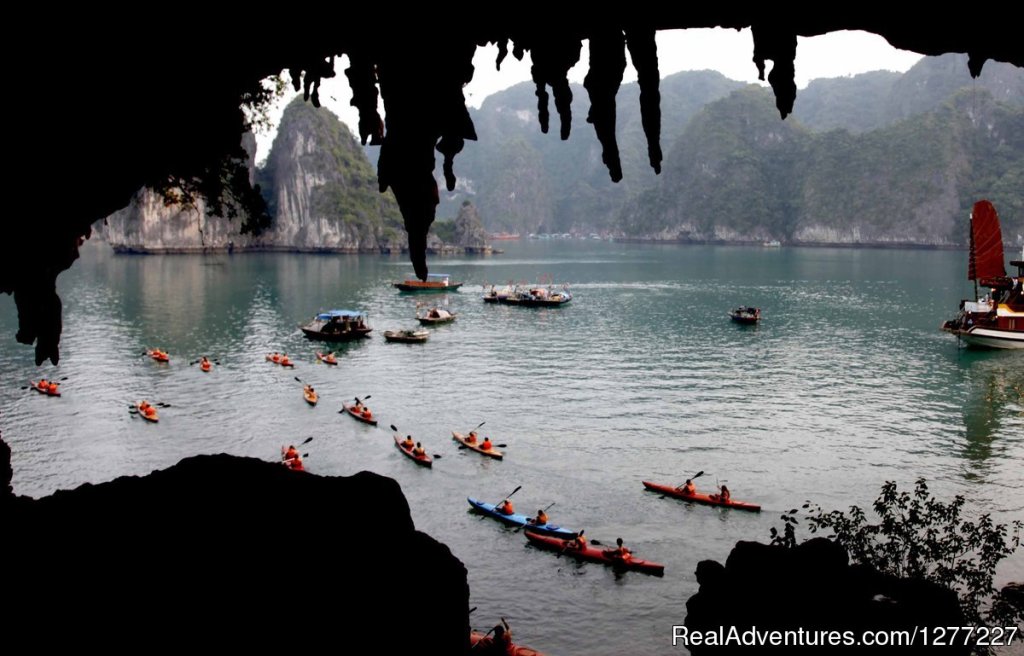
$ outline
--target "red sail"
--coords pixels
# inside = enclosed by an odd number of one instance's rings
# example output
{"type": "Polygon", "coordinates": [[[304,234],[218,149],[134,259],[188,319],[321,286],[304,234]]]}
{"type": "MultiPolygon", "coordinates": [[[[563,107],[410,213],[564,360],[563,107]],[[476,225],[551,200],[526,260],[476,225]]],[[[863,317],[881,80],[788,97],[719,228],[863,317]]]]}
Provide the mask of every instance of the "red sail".
{"type": "Polygon", "coordinates": [[[988,200],[981,200],[975,204],[972,213],[968,280],[976,280],[987,278],[1001,278],[1006,276],[1003,247],[1000,224],[997,213],[993,205],[988,200]]]}

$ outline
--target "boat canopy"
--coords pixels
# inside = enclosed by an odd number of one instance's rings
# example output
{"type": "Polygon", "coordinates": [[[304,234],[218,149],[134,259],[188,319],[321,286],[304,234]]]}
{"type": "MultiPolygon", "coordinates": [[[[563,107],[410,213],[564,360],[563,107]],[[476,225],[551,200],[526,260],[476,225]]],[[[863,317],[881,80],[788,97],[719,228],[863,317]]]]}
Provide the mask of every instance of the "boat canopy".
{"type": "Polygon", "coordinates": [[[427,276],[428,278],[443,279],[450,278],[450,274],[444,273],[428,273],[427,276]]]}
{"type": "Polygon", "coordinates": [[[335,317],[341,318],[348,317],[365,317],[366,313],[361,311],[345,310],[330,310],[330,311],[323,313],[317,315],[316,319],[325,321],[335,317]]]}

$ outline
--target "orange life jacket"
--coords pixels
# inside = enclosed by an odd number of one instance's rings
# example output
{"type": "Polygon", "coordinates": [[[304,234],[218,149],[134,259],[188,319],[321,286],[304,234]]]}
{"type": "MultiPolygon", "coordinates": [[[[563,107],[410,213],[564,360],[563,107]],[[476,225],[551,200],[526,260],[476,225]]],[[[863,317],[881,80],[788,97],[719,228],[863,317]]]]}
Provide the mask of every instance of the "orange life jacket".
{"type": "Polygon", "coordinates": [[[295,459],[299,458],[299,452],[295,449],[291,448],[286,451],[285,456],[285,460],[295,459]]]}
{"type": "Polygon", "coordinates": [[[536,519],[536,524],[548,524],[548,517],[545,512],[540,512],[536,519]]]}
{"type": "Polygon", "coordinates": [[[154,416],[156,413],[155,407],[151,406],[146,406],[143,410],[146,415],[150,417],[154,416]]]}
{"type": "Polygon", "coordinates": [[[363,418],[368,418],[366,419],[372,418],[372,413],[369,409],[364,407],[361,414],[363,418]]]}
{"type": "Polygon", "coordinates": [[[489,438],[485,438],[484,442],[480,445],[483,450],[490,450],[493,446],[491,440],[490,442],[489,438]]]}
{"type": "Polygon", "coordinates": [[[271,356],[271,360],[276,363],[280,361],[280,357],[277,355],[275,354],[271,356]]]}
{"type": "Polygon", "coordinates": [[[421,447],[417,448],[414,448],[412,452],[414,456],[421,457],[425,454],[425,450],[421,447]]]}
{"type": "Polygon", "coordinates": [[[57,392],[58,386],[57,384],[53,382],[49,382],[48,385],[47,390],[48,388],[49,393],[54,394],[57,392]]]}
{"type": "Polygon", "coordinates": [[[411,440],[406,440],[401,443],[401,447],[408,449],[413,449],[415,445],[415,442],[411,440]]]}
{"type": "Polygon", "coordinates": [[[476,434],[471,432],[470,434],[466,436],[465,441],[468,443],[475,443],[476,441],[476,434]]]}
{"type": "Polygon", "coordinates": [[[508,515],[514,514],[514,510],[513,505],[509,500],[505,500],[502,504],[499,505],[497,509],[500,513],[508,515]]]}
{"type": "Polygon", "coordinates": [[[37,386],[39,389],[44,391],[48,389],[48,381],[44,380],[40,380],[37,384],[37,386]]]}
{"type": "Polygon", "coordinates": [[[691,495],[695,494],[695,485],[691,484],[684,486],[683,491],[682,489],[683,494],[691,495]]]}

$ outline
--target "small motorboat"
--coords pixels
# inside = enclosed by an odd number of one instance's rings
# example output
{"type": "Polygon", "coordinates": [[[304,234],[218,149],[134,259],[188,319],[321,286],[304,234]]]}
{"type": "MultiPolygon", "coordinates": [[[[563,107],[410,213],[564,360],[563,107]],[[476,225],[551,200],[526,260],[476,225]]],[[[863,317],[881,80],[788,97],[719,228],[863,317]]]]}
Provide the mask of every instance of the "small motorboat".
{"type": "Polygon", "coordinates": [[[456,318],[456,314],[445,309],[433,307],[428,310],[417,313],[417,319],[423,325],[438,325],[453,322],[456,318]]]}
{"type": "Polygon", "coordinates": [[[386,341],[390,342],[405,343],[423,343],[427,341],[429,337],[429,332],[425,330],[402,330],[396,331],[388,330],[383,333],[386,341]]]}
{"type": "Polygon", "coordinates": [[[761,318],[761,312],[759,308],[741,306],[730,311],[729,315],[734,322],[745,324],[757,324],[761,318]]]}
{"type": "Polygon", "coordinates": [[[300,327],[307,338],[331,342],[346,341],[367,337],[372,330],[366,323],[367,316],[365,312],[349,310],[330,310],[330,311],[318,314],[309,324],[300,327]]]}
{"type": "Polygon", "coordinates": [[[394,283],[393,286],[404,292],[438,292],[455,291],[464,283],[458,282],[451,282],[450,278],[450,274],[442,273],[433,273],[427,275],[427,279],[422,281],[414,277],[409,278],[400,283],[394,283]]]}

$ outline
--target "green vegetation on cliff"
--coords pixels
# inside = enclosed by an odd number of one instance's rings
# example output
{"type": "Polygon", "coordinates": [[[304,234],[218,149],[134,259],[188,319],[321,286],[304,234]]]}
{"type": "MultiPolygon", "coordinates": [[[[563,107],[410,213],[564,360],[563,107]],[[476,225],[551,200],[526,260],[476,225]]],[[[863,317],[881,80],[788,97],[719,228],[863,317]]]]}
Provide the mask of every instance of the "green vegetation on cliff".
{"type": "Polygon", "coordinates": [[[1021,193],[1024,183],[1024,109],[996,102],[987,90],[964,90],[933,110],[858,135],[842,129],[815,134],[795,121],[778,121],[769,91],[752,85],[704,108],[669,151],[661,181],[635,199],[622,214],[621,229],[628,234],[654,238],[712,240],[757,240],[769,238],[807,242],[952,244],[965,242],[965,218],[975,200],[988,197],[999,210],[1008,239],[1024,230],[1021,193]]]}
{"type": "Polygon", "coordinates": [[[308,209],[310,217],[342,222],[346,225],[382,234],[385,228],[402,229],[402,220],[392,193],[379,194],[375,170],[347,126],[326,108],[315,108],[297,96],[286,108],[265,167],[258,171],[258,178],[272,215],[276,220],[282,213],[282,187],[300,181],[310,187],[311,201],[308,209]]]}

